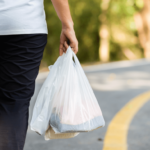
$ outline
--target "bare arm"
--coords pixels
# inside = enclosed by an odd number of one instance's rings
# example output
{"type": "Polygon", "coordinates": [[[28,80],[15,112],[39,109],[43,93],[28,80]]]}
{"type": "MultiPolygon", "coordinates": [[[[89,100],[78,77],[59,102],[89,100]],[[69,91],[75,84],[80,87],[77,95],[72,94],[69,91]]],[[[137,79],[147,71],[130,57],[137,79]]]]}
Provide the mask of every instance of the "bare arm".
{"type": "Polygon", "coordinates": [[[55,9],[60,20],[62,24],[62,29],[60,37],[60,41],[59,54],[62,55],[64,51],[65,53],[68,47],[67,40],[71,41],[70,42],[70,45],[75,53],[79,52],[78,51],[78,43],[75,33],[73,26],[74,24],[71,16],[69,7],[68,0],[51,0],[55,9]]]}

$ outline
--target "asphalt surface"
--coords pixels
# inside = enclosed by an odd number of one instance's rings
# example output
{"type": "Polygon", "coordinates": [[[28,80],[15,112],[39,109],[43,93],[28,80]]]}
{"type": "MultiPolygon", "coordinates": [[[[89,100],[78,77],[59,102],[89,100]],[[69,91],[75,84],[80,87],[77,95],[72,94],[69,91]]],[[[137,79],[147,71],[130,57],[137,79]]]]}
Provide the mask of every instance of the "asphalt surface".
{"type": "MultiPolygon", "coordinates": [[[[117,63],[109,64],[101,66],[86,67],[85,70],[87,76],[93,89],[98,101],[100,106],[106,123],[105,127],[86,133],[82,133],[75,137],[76,138],[69,139],[55,140],[45,141],[43,136],[41,136],[34,132],[30,130],[29,126],[25,145],[24,150],[103,150],[103,142],[106,131],[108,126],[112,119],[119,110],[132,99],[137,96],[145,92],[150,90],[150,61],[141,60],[141,61],[117,63]]],[[[150,111],[150,101],[148,101],[138,112],[133,119],[131,123],[128,131],[127,140],[128,150],[150,150],[150,121],[149,117],[150,111]]],[[[37,95],[47,74],[43,74],[41,78],[40,74],[36,82],[36,86],[35,93],[30,103],[30,114],[29,123],[30,121],[33,108],[37,95]]]]}

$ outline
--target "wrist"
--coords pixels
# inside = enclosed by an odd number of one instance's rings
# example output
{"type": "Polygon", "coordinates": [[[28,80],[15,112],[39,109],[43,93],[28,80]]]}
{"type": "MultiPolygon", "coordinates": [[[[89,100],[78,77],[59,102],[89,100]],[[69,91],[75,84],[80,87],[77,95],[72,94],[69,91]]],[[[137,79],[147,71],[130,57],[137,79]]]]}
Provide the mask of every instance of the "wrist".
{"type": "Polygon", "coordinates": [[[62,21],[62,28],[65,29],[73,29],[74,28],[74,24],[73,21],[64,23],[62,21]]]}

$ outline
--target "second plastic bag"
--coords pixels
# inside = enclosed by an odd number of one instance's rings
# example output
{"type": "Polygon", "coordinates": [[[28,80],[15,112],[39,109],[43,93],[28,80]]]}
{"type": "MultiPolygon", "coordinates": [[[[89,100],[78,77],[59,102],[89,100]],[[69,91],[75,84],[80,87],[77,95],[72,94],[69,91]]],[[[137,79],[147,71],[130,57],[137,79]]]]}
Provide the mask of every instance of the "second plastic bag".
{"type": "Polygon", "coordinates": [[[99,105],[87,78],[76,56],[72,50],[69,45],[66,53],[59,57],[55,63],[51,68],[49,73],[40,91],[38,96],[34,107],[32,119],[30,125],[31,125],[31,129],[41,134],[43,134],[47,129],[50,125],[56,133],[79,132],[84,132],[93,130],[104,126],[105,122],[99,105]]]}

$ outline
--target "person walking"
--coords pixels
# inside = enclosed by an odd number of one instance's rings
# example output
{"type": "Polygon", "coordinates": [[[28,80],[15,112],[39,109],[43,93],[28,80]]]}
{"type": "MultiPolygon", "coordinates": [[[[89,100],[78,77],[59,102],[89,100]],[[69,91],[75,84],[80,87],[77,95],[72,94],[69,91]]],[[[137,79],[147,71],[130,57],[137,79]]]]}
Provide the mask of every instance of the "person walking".
{"type": "MultiPolygon", "coordinates": [[[[47,36],[48,32],[43,2],[42,0],[1,0],[0,3],[0,150],[23,150],[24,145],[28,126],[29,108],[31,97],[33,96],[35,87],[35,80],[37,76],[39,70],[39,66],[42,58],[44,49],[47,43],[47,36]]],[[[66,51],[68,47],[67,40],[69,40],[73,51],[76,53],[78,52],[78,42],[75,33],[74,29],[74,25],[72,19],[69,8],[68,0],[52,0],[53,5],[62,24],[62,29],[60,39],[59,54],[61,55],[66,51]]]]}

